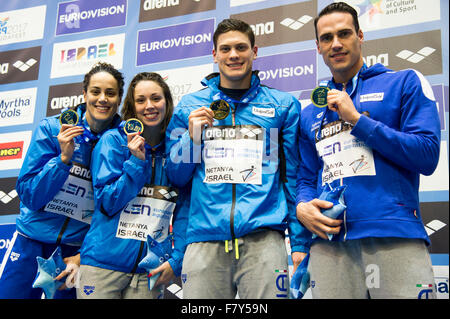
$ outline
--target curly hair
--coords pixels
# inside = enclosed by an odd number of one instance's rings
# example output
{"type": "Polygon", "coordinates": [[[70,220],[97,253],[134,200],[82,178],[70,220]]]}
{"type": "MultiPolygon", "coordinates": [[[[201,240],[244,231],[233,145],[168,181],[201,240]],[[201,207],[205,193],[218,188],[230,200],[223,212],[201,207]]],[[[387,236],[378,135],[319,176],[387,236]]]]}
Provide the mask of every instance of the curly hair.
{"type": "Polygon", "coordinates": [[[124,91],[124,78],[121,72],[117,70],[114,66],[108,63],[102,62],[98,62],[93,66],[89,72],[85,74],[83,82],[83,89],[86,93],[90,82],[91,77],[95,74],[101,72],[106,72],[110,74],[116,79],[119,91],[119,103],[122,98],[124,91]]]}

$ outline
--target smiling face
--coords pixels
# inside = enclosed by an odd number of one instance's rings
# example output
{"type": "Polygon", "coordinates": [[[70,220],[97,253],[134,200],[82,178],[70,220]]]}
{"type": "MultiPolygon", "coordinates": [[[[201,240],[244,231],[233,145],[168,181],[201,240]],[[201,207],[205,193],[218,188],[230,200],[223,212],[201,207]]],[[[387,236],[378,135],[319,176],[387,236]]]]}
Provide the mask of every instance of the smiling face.
{"type": "Polygon", "coordinates": [[[86,103],[86,118],[90,127],[95,131],[99,132],[108,126],[117,110],[120,102],[119,91],[117,80],[108,72],[98,72],[91,76],[86,90],[83,92],[86,103]]]}
{"type": "Polygon", "coordinates": [[[213,51],[214,62],[217,63],[220,73],[220,85],[225,88],[236,89],[245,89],[250,87],[251,80],[252,64],[257,55],[257,48],[255,45],[252,49],[248,36],[239,31],[230,31],[220,35],[217,40],[217,47],[213,51]]]}
{"type": "Polygon", "coordinates": [[[361,50],[361,46],[363,42],[363,35],[362,30],[356,31],[353,22],[352,14],[341,12],[335,12],[321,16],[317,23],[317,33],[318,39],[316,42],[318,52],[321,54],[325,63],[329,68],[336,82],[343,83],[351,79],[359,70],[363,66],[363,62],[361,50]]]}
{"type": "Polygon", "coordinates": [[[147,127],[160,128],[162,127],[166,112],[166,100],[164,96],[163,89],[156,82],[148,80],[141,80],[136,85],[134,91],[135,110],[137,118],[147,127]]]}

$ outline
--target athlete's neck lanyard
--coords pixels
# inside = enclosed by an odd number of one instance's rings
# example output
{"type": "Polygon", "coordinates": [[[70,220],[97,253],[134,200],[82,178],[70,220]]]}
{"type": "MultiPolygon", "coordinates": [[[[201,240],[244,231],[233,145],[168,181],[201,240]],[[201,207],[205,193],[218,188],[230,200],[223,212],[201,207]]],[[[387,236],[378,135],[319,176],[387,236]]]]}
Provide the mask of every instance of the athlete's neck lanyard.
{"type": "Polygon", "coordinates": [[[217,93],[213,95],[213,101],[221,100],[225,100],[230,106],[234,105],[236,103],[247,103],[251,100],[257,95],[259,91],[259,86],[258,88],[259,81],[255,80],[251,82],[253,82],[253,84],[243,96],[243,98],[239,101],[232,98],[228,96],[217,87],[217,93]]]}
{"type": "Polygon", "coordinates": [[[82,135],[77,137],[78,138],[84,140],[84,142],[88,143],[92,141],[94,142],[98,140],[99,138],[98,134],[94,134],[91,130],[87,121],[86,117],[86,113],[84,113],[80,126],[83,127],[84,131],[82,135]]]}

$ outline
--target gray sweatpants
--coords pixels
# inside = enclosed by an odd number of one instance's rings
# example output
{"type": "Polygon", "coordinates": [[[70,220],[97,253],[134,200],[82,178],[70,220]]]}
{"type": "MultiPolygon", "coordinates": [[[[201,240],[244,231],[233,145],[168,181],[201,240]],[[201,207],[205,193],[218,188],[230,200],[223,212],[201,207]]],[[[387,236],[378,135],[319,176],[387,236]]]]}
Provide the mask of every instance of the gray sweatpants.
{"type": "Polygon", "coordinates": [[[227,254],[224,241],[201,242],[189,244],[185,253],[181,278],[183,285],[183,298],[188,299],[196,299],[200,298],[213,299],[234,299],[238,293],[239,298],[246,299],[254,298],[258,299],[287,298],[289,293],[288,257],[285,244],[284,235],[279,232],[271,230],[265,230],[244,236],[238,240],[238,249],[239,259],[236,259],[236,248],[234,242],[227,245],[230,250],[227,254]]]}
{"type": "Polygon", "coordinates": [[[147,273],[143,273],[137,274],[127,273],[101,268],[85,265],[80,265],[80,272],[79,283],[77,287],[77,299],[162,299],[164,286],[156,287],[150,292],[148,288],[148,284],[147,273]]]}
{"type": "Polygon", "coordinates": [[[422,240],[395,238],[365,238],[358,240],[351,240],[343,242],[316,241],[311,247],[310,254],[309,269],[311,277],[311,290],[313,298],[330,298],[354,299],[377,298],[390,299],[399,298],[403,299],[418,298],[436,298],[433,271],[430,258],[425,244],[422,240]]]}

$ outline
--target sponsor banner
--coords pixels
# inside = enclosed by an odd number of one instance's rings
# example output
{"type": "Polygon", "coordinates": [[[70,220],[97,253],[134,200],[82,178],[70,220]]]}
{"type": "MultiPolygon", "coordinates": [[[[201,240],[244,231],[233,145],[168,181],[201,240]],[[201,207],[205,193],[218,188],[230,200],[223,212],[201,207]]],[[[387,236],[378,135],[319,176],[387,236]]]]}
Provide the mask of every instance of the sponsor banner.
{"type": "Polygon", "coordinates": [[[0,134],[0,170],[16,169],[20,169],[29,146],[31,138],[31,131],[23,131],[19,132],[0,134]]]}
{"type": "Polygon", "coordinates": [[[259,75],[262,84],[288,92],[315,88],[314,87],[317,80],[317,65],[316,50],[307,50],[303,51],[295,52],[262,57],[258,57],[253,63],[253,67],[255,70],[259,70],[259,75]]]}
{"type": "Polygon", "coordinates": [[[214,19],[204,20],[161,28],[142,30],[138,32],[137,57],[137,66],[161,62],[211,55],[213,45],[214,19]]]}
{"type": "Polygon", "coordinates": [[[250,24],[255,34],[257,46],[262,47],[282,44],[287,43],[311,40],[315,39],[314,26],[313,20],[317,13],[317,5],[316,1],[308,1],[294,4],[270,8],[232,15],[230,17],[245,21],[250,24]]]}
{"type": "Polygon", "coordinates": [[[0,265],[3,260],[4,255],[10,246],[13,235],[16,230],[16,225],[14,224],[0,224],[0,265]]]}
{"type": "Polygon", "coordinates": [[[446,266],[433,266],[433,269],[436,287],[437,297],[437,299],[449,299],[448,279],[449,275],[449,269],[448,265],[446,266]]]}
{"type": "Polygon", "coordinates": [[[95,63],[100,61],[109,63],[113,65],[118,69],[122,69],[124,50],[125,33],[114,35],[92,38],[76,41],[55,43],[53,47],[51,78],[55,78],[67,76],[83,75],[89,71],[95,63]]]}
{"type": "Polygon", "coordinates": [[[0,45],[4,45],[14,43],[36,40],[43,38],[46,10],[46,5],[17,10],[2,12],[0,12],[0,45]]]}
{"type": "Polygon", "coordinates": [[[426,202],[420,203],[420,209],[424,226],[427,233],[431,241],[429,248],[430,253],[435,254],[449,254],[449,230],[449,201],[446,202],[426,202]]]}
{"type": "Polygon", "coordinates": [[[72,83],[53,86],[50,86],[49,91],[47,107],[46,116],[52,116],[60,113],[62,109],[66,108],[70,108],[84,102],[83,89],[83,82],[77,83],[72,83]]]}
{"type": "Polygon", "coordinates": [[[170,88],[173,100],[175,106],[180,102],[181,97],[187,94],[195,92],[202,89],[203,85],[201,84],[201,80],[209,74],[213,72],[213,64],[204,64],[204,65],[182,68],[159,71],[158,72],[166,81],[170,88]]]}
{"type": "Polygon", "coordinates": [[[424,75],[428,75],[441,74],[443,69],[442,64],[442,57],[441,34],[441,30],[435,30],[424,32],[367,41],[363,43],[362,50],[365,62],[369,67],[377,63],[381,63],[391,69],[396,71],[406,69],[414,69],[420,72],[424,75]]]}
{"type": "Polygon", "coordinates": [[[440,0],[384,0],[372,1],[348,0],[346,2],[354,7],[358,14],[360,27],[363,32],[378,30],[421,23],[438,20],[440,19],[440,0]]]}
{"type": "Polygon", "coordinates": [[[216,0],[141,0],[139,18],[139,22],[149,21],[166,18],[178,16],[185,15],[197,12],[202,12],[216,9],[216,0]]]}
{"type": "Polygon", "coordinates": [[[0,96],[0,127],[4,126],[8,126],[25,124],[29,124],[33,122],[35,109],[36,105],[36,100],[37,88],[33,88],[23,89],[22,90],[6,91],[2,92],[0,96]]]}
{"type": "Polygon", "coordinates": [[[37,80],[39,72],[39,64],[41,52],[41,47],[33,47],[24,49],[0,52],[0,84],[37,80]]]}
{"type": "Polygon", "coordinates": [[[113,27],[122,26],[126,24],[127,0],[103,0],[99,1],[83,0],[76,1],[64,2],[58,4],[58,11],[56,25],[56,35],[70,34],[113,27]]]}
{"type": "Polygon", "coordinates": [[[420,184],[419,191],[449,191],[449,178],[448,180],[449,172],[448,151],[447,140],[441,140],[441,145],[438,165],[436,169],[432,175],[428,176],[420,175],[420,184]]]}
{"type": "Polygon", "coordinates": [[[17,193],[15,188],[17,179],[15,176],[10,178],[4,178],[0,179],[0,215],[4,215],[19,214],[20,204],[20,200],[17,193]]]}

